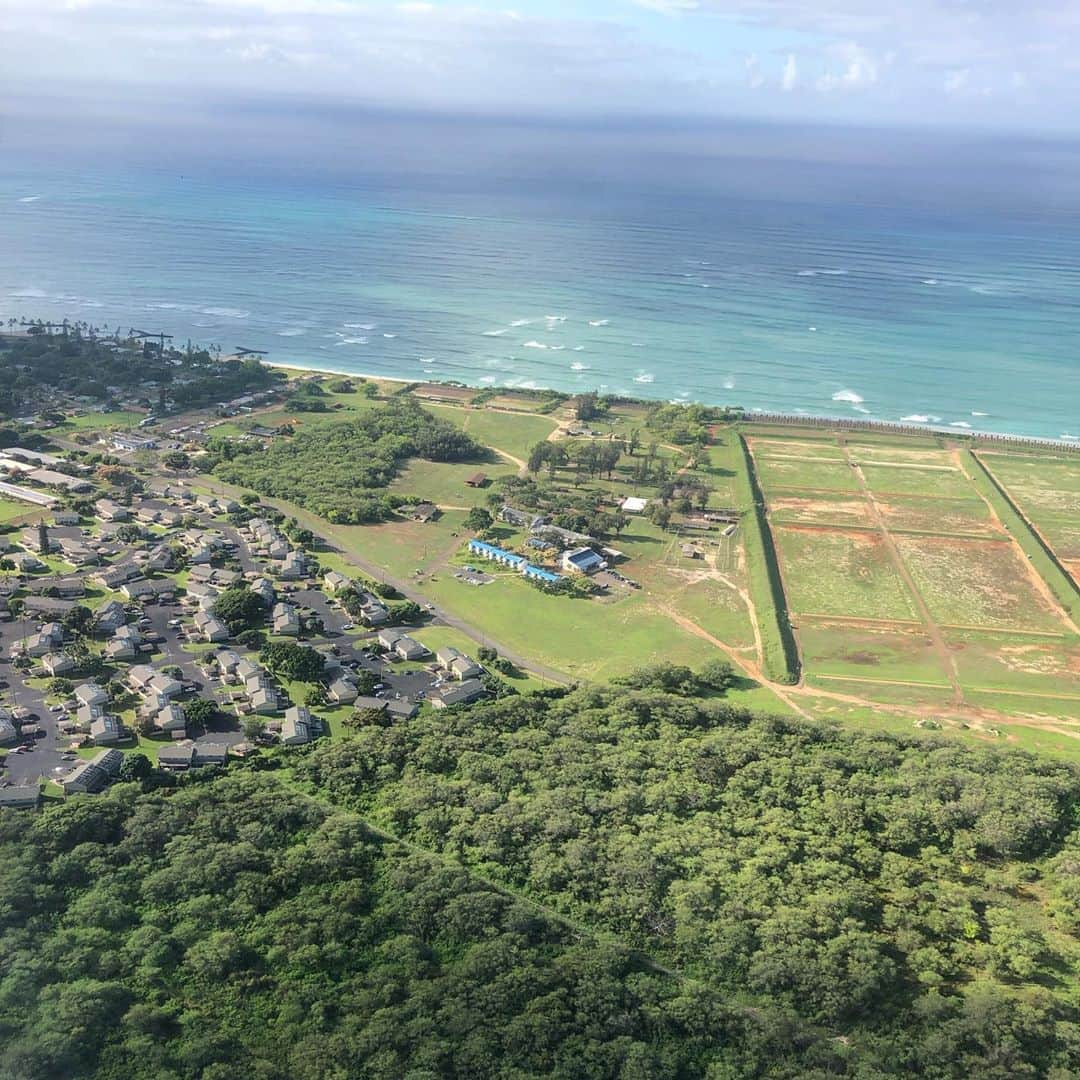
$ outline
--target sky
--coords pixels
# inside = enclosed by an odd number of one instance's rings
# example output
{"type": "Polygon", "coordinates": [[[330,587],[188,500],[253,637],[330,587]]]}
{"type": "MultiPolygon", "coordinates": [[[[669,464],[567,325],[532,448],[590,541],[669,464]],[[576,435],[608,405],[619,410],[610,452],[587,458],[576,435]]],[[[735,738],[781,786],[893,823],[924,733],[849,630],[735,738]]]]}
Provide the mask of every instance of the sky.
{"type": "Polygon", "coordinates": [[[543,0],[387,3],[380,0],[0,0],[0,106],[9,116],[48,103],[70,111],[130,109],[166,101],[290,100],[489,114],[631,115],[782,119],[889,126],[955,125],[1012,131],[1075,132],[1080,125],[1080,0],[660,0],[543,0]]]}

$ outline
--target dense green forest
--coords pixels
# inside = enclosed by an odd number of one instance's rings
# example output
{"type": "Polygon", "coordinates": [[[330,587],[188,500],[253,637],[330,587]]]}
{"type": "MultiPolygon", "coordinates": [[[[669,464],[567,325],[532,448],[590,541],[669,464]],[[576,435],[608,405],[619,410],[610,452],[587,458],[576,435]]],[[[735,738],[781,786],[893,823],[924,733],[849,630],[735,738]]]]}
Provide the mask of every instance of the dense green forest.
{"type": "Polygon", "coordinates": [[[141,392],[153,406],[157,404],[157,392],[145,386],[150,381],[166,388],[168,400],[181,408],[191,408],[228,400],[242,394],[270,389],[284,381],[284,374],[253,359],[220,358],[201,348],[187,352],[167,348],[162,354],[159,343],[126,339],[120,342],[87,336],[73,329],[68,333],[35,333],[0,337],[0,415],[14,416],[39,406],[42,387],[108,402],[113,396],[110,386],[126,393],[141,392]]]}
{"type": "Polygon", "coordinates": [[[856,1049],[895,1063],[887,1067],[923,1076],[1071,1075],[1080,1065],[1080,1030],[1075,1025],[1080,895],[1079,771],[1026,755],[844,731],[777,718],[758,718],[723,704],[644,690],[586,688],[564,697],[531,696],[418,718],[406,726],[369,726],[350,741],[316,749],[302,765],[310,784],[406,839],[453,857],[500,883],[598,928],[723,992],[796,1011],[808,1021],[849,1037],[856,1049]],[[951,1051],[941,1040],[946,1029],[973,1031],[951,1051]]]}
{"type": "Polygon", "coordinates": [[[577,1078],[824,1077],[843,1069],[843,1048],[783,1017],[724,1004],[713,992],[650,970],[625,950],[595,944],[453,867],[378,840],[359,819],[286,790],[271,776],[245,773],[197,778],[176,790],[141,792],[135,784],[119,785],[108,796],[70,801],[32,819],[16,813],[0,814],[0,1075],[6,1080],[181,1080],[317,1080],[548,1076],[577,1078]]]}
{"type": "Polygon", "coordinates": [[[309,421],[289,439],[276,439],[269,445],[223,439],[212,440],[205,465],[227,481],[249,487],[262,494],[290,500],[335,523],[367,523],[385,519],[393,505],[382,492],[409,458],[418,457],[441,462],[486,461],[491,453],[456,427],[424,410],[414,399],[404,394],[391,399],[385,406],[345,420],[309,421]]]}

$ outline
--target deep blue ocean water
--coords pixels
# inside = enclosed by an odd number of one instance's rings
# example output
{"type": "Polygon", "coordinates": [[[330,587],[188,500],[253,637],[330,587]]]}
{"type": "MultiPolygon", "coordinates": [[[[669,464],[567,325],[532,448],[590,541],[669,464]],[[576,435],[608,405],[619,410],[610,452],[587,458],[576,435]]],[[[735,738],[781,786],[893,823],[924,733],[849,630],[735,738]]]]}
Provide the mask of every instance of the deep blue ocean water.
{"type": "Polygon", "coordinates": [[[219,131],[203,140],[189,133],[150,144],[136,131],[92,138],[23,137],[9,127],[0,149],[0,316],[85,319],[234,347],[263,348],[277,362],[414,379],[455,379],[477,385],[548,386],[795,412],[921,422],[1055,438],[1080,436],[1080,152],[1044,143],[770,128],[635,130],[381,118],[370,122],[329,117],[302,139],[303,120],[235,146],[219,131]]]}

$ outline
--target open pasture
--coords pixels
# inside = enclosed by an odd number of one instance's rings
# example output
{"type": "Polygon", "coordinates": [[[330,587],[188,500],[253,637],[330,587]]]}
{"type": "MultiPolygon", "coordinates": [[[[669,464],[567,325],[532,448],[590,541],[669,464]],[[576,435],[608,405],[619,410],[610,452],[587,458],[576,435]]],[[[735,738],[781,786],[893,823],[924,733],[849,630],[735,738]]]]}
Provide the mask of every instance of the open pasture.
{"type": "Polygon", "coordinates": [[[1027,637],[997,633],[949,630],[947,638],[961,684],[966,689],[996,690],[1058,696],[1063,699],[1075,698],[1074,706],[1080,712],[1080,642],[1074,637],[1062,639],[1027,637]]]}
{"type": "Polygon", "coordinates": [[[752,449],[756,455],[784,458],[793,457],[802,459],[809,458],[825,458],[838,461],[844,461],[844,453],[834,441],[786,440],[754,437],[749,440],[752,449]]]}
{"type": "Polygon", "coordinates": [[[926,447],[912,448],[888,445],[867,444],[849,441],[848,446],[852,458],[862,464],[884,463],[946,467],[952,467],[953,463],[947,450],[926,447]]]}
{"type": "Polygon", "coordinates": [[[915,607],[880,534],[869,532],[824,531],[790,526],[778,526],[774,530],[780,557],[781,569],[790,605],[794,612],[874,619],[915,621],[917,617],[915,607]]]}
{"type": "Polygon", "coordinates": [[[772,497],[769,501],[770,520],[779,524],[832,525],[853,528],[875,528],[875,522],[869,505],[862,496],[851,497],[843,495],[827,496],[801,496],[785,494],[772,497]]]}
{"type": "Polygon", "coordinates": [[[974,628],[1061,631],[1065,628],[1059,612],[1034,581],[1034,573],[1014,545],[1002,542],[945,539],[900,534],[895,536],[895,542],[933,618],[941,624],[974,628]]]}
{"type": "Polygon", "coordinates": [[[987,504],[980,499],[933,499],[920,496],[881,496],[875,500],[889,531],[932,533],[936,534],[992,538],[1006,535],[993,520],[987,504]]]}
{"type": "Polygon", "coordinates": [[[947,674],[926,630],[919,626],[848,624],[805,618],[800,623],[799,638],[807,676],[831,676],[861,681],[908,682],[948,688],[947,674]]]}
{"type": "Polygon", "coordinates": [[[861,466],[868,486],[875,496],[887,493],[921,495],[942,498],[970,498],[975,494],[971,484],[959,469],[952,467],[928,467],[900,464],[888,465],[880,462],[861,466]]]}

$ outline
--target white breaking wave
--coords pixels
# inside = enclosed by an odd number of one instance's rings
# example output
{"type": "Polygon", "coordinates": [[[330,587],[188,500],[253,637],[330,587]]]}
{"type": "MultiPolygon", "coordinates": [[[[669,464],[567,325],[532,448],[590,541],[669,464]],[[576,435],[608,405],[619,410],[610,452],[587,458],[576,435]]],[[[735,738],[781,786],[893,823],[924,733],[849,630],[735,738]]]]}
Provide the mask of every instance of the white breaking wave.
{"type": "Polygon", "coordinates": [[[634,378],[634,382],[639,383],[648,384],[653,382],[655,377],[652,373],[645,372],[641,372],[634,378]]]}
{"type": "Polygon", "coordinates": [[[204,314],[227,318],[233,318],[240,319],[249,317],[250,311],[235,308],[225,307],[205,307],[200,310],[204,314]]]}
{"type": "Polygon", "coordinates": [[[512,321],[510,325],[512,327],[519,327],[531,324],[533,320],[528,318],[525,318],[512,321]]]}
{"type": "Polygon", "coordinates": [[[811,326],[807,329],[811,332],[815,332],[817,331],[817,327],[815,326],[811,326]]]}
{"type": "Polygon", "coordinates": [[[727,390],[731,390],[735,389],[736,384],[734,378],[730,378],[723,381],[723,388],[727,390]]]}
{"type": "Polygon", "coordinates": [[[553,345],[549,347],[551,351],[562,351],[567,347],[564,345],[553,345]]]}
{"type": "Polygon", "coordinates": [[[40,200],[42,196],[38,195],[33,195],[19,198],[17,202],[24,203],[32,203],[40,200]]]}
{"type": "Polygon", "coordinates": [[[571,371],[582,371],[589,370],[589,365],[579,362],[573,362],[570,366],[571,371]]]}
{"type": "Polygon", "coordinates": [[[358,323],[348,322],[341,324],[345,327],[351,329],[359,329],[369,331],[375,329],[376,324],[372,323],[358,323]]]}
{"type": "Polygon", "coordinates": [[[900,423],[930,423],[930,417],[926,414],[911,414],[900,418],[900,423]]]}
{"type": "Polygon", "coordinates": [[[971,414],[974,417],[986,417],[990,415],[989,413],[980,411],[972,411],[971,414]]]}
{"type": "Polygon", "coordinates": [[[609,319],[600,319],[596,320],[590,320],[588,324],[592,327],[599,327],[608,325],[610,321],[609,319]]]}
{"type": "Polygon", "coordinates": [[[546,315],[545,320],[549,322],[566,322],[566,316],[550,315],[546,315]]]}
{"type": "Polygon", "coordinates": [[[1062,440],[1073,441],[1080,441],[1080,436],[1072,434],[1066,433],[1062,433],[1060,437],[1062,440]]]}
{"type": "Polygon", "coordinates": [[[545,350],[549,347],[548,346],[538,341],[532,340],[524,343],[522,347],[545,350]]]}
{"type": "Polygon", "coordinates": [[[922,282],[924,285],[933,286],[938,284],[938,279],[932,278],[924,279],[922,282]]]}
{"type": "Polygon", "coordinates": [[[506,328],[499,329],[482,331],[483,336],[497,337],[503,335],[508,332],[506,328]]]}
{"type": "Polygon", "coordinates": [[[301,336],[307,333],[306,328],[294,327],[281,329],[277,332],[278,336],[287,337],[294,337],[301,336]]]}
{"type": "Polygon", "coordinates": [[[343,337],[339,342],[338,340],[337,345],[350,345],[348,344],[362,345],[367,344],[369,340],[366,336],[360,336],[358,337],[343,337]]]}
{"type": "Polygon", "coordinates": [[[844,389],[837,392],[832,395],[832,400],[836,402],[842,402],[854,405],[862,404],[865,399],[856,392],[849,389],[844,389]]]}
{"type": "Polygon", "coordinates": [[[384,339],[393,339],[398,336],[394,333],[390,333],[384,332],[382,335],[384,339]]]}
{"type": "Polygon", "coordinates": [[[583,351],[585,350],[585,346],[583,345],[577,345],[573,347],[573,351],[583,351]]]}
{"type": "Polygon", "coordinates": [[[950,422],[950,426],[958,427],[959,428],[969,429],[973,426],[971,424],[965,421],[954,421],[950,422]]]}
{"type": "Polygon", "coordinates": [[[47,297],[48,294],[43,290],[35,288],[21,288],[9,292],[8,296],[12,298],[42,299],[47,297]]]}

